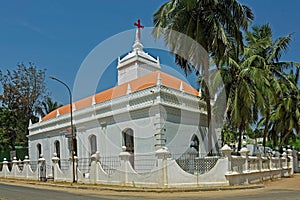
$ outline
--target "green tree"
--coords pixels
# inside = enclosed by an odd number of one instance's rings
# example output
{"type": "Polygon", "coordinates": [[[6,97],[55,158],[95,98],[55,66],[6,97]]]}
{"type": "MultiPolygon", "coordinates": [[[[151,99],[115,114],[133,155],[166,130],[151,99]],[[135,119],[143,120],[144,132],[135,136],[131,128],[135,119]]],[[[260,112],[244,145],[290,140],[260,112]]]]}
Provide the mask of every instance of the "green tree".
{"type": "Polygon", "coordinates": [[[267,134],[269,133],[270,119],[270,115],[277,101],[278,103],[282,94],[279,78],[288,85],[294,85],[286,77],[283,69],[296,67],[300,64],[292,62],[281,62],[280,59],[286,50],[292,35],[286,36],[273,41],[271,28],[267,25],[263,25],[261,26],[254,26],[252,31],[246,34],[246,46],[244,46],[244,53],[237,51],[236,43],[232,42],[232,51],[228,52],[228,57],[224,58],[221,64],[222,66],[220,75],[225,84],[224,90],[227,92],[227,104],[226,111],[228,123],[231,127],[232,130],[238,130],[239,134],[239,142],[238,149],[241,149],[241,140],[243,132],[251,125],[255,125],[261,115],[265,118],[259,124],[264,126],[264,144],[265,146],[267,134]]]}
{"type": "MultiPolygon", "coordinates": [[[[217,66],[222,58],[227,55],[231,48],[230,44],[232,39],[237,45],[237,51],[242,51],[243,37],[241,30],[246,30],[254,17],[251,10],[248,7],[241,4],[235,0],[228,0],[224,1],[216,0],[170,0],[161,6],[153,16],[153,20],[155,27],[153,34],[155,38],[159,38],[163,35],[166,43],[169,47],[171,52],[175,52],[175,60],[180,67],[187,73],[188,73],[194,70],[204,78],[204,97],[207,107],[207,119],[208,127],[210,127],[211,117],[211,95],[209,89],[210,88],[208,80],[209,76],[209,60],[200,61],[195,52],[199,50],[192,46],[187,47],[184,38],[178,36],[174,31],[182,33],[199,43],[211,56],[215,58],[217,66]],[[188,53],[188,59],[176,53],[177,52],[182,52],[184,51],[188,53]],[[197,62],[191,62],[191,60],[195,61],[197,62]]],[[[209,148],[211,148],[211,132],[208,134],[209,138],[209,148]]]]}
{"type": "Polygon", "coordinates": [[[269,83],[268,78],[264,72],[264,69],[258,68],[253,64],[257,62],[257,56],[252,56],[244,60],[239,63],[235,63],[235,70],[234,77],[232,78],[235,82],[230,90],[228,103],[228,107],[230,124],[238,130],[239,134],[238,150],[241,150],[242,135],[245,130],[258,119],[259,110],[263,109],[264,103],[264,96],[268,91],[269,87],[269,83]]]}
{"type": "Polygon", "coordinates": [[[15,146],[18,139],[18,136],[17,131],[20,124],[14,112],[12,112],[8,109],[3,107],[0,107],[0,125],[1,123],[0,132],[0,151],[12,150],[15,146]]]}
{"type": "Polygon", "coordinates": [[[3,94],[0,95],[0,99],[1,103],[4,108],[9,110],[16,118],[18,122],[17,126],[12,123],[11,127],[17,136],[17,138],[14,145],[27,145],[27,139],[29,120],[35,121],[37,120],[36,115],[39,107],[40,107],[46,96],[45,81],[45,70],[38,70],[34,64],[30,63],[28,67],[24,64],[19,64],[16,69],[11,71],[7,70],[5,74],[1,69],[0,72],[0,81],[2,85],[3,90],[3,94]]]}
{"type": "Polygon", "coordinates": [[[52,111],[62,106],[60,103],[53,101],[50,97],[46,97],[45,102],[40,103],[43,105],[37,109],[37,113],[43,117],[45,116],[52,111]]]}
{"type": "Polygon", "coordinates": [[[280,133],[280,146],[288,144],[289,138],[294,137],[295,134],[299,134],[300,130],[300,91],[297,87],[297,83],[299,79],[299,69],[298,67],[295,74],[292,70],[286,77],[295,85],[286,84],[286,80],[282,81],[280,78],[282,89],[282,96],[279,101],[276,105],[274,111],[272,112],[270,117],[272,125],[270,130],[275,133],[274,137],[274,145],[277,146],[278,136],[280,133]]]}
{"type": "Polygon", "coordinates": [[[271,113],[274,109],[277,102],[282,102],[282,98],[284,94],[284,91],[282,91],[282,82],[288,85],[289,88],[297,89],[297,87],[294,87],[294,82],[288,79],[285,70],[299,67],[299,63],[293,62],[281,61],[281,58],[287,50],[291,40],[293,34],[289,34],[283,37],[281,37],[275,40],[273,39],[271,27],[267,24],[258,26],[254,26],[251,31],[246,34],[246,38],[247,44],[246,56],[256,55],[257,56],[264,60],[264,66],[259,66],[259,62],[257,67],[264,67],[265,72],[268,76],[269,84],[270,84],[269,89],[265,90],[263,94],[264,100],[264,105],[261,110],[261,114],[263,115],[263,124],[264,128],[263,145],[264,147],[266,144],[266,140],[269,132],[276,134],[276,132],[269,130],[271,125],[270,122],[270,117],[271,113]]]}

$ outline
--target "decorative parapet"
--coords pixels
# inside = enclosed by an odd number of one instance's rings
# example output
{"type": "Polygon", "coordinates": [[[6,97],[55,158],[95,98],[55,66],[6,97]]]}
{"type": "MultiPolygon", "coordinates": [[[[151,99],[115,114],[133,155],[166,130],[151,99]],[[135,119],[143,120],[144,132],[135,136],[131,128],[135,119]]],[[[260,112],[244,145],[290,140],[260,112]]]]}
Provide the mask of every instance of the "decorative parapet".
{"type": "MultiPolygon", "coordinates": [[[[249,156],[248,154],[249,152],[247,148],[243,147],[240,152],[242,156],[231,156],[231,160],[229,161],[231,164],[231,170],[227,170],[230,172],[226,174],[227,179],[231,185],[238,184],[245,184],[263,181],[264,180],[283,177],[290,176],[293,174],[292,162],[288,155],[291,152],[285,149],[284,148],[284,152],[281,156],[276,152],[274,158],[271,153],[266,157],[262,157],[262,152],[258,152],[256,156],[249,156]]],[[[225,147],[220,150],[228,150],[229,152],[229,147],[225,147]]]]}
{"type": "MultiPolygon", "coordinates": [[[[153,106],[153,104],[161,104],[179,108],[180,109],[184,109],[193,112],[199,112],[206,115],[205,106],[205,102],[198,97],[178,90],[161,85],[156,85],[151,87],[124,95],[119,97],[108,100],[95,105],[91,104],[91,106],[79,110],[75,110],[73,113],[76,120],[76,124],[84,123],[90,121],[101,118],[109,117],[113,115],[121,114],[125,112],[132,111],[148,107],[153,106]],[[88,113],[96,113],[96,115],[87,116],[88,113]],[[130,98],[127,98],[129,94],[130,98]]],[[[30,133],[29,137],[37,134],[54,131],[55,130],[62,130],[69,127],[69,123],[70,113],[66,113],[68,114],[61,115],[39,123],[33,124],[29,127],[30,133]]]]}

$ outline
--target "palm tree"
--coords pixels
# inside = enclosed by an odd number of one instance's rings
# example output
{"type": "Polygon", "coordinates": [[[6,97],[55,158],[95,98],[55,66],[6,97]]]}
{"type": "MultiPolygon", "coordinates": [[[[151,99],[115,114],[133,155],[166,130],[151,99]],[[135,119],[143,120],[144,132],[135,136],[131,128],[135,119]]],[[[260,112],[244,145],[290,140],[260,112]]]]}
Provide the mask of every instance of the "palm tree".
{"type": "MultiPolygon", "coordinates": [[[[300,68],[297,68],[295,74],[292,70],[287,76],[287,79],[291,81],[293,85],[288,84],[284,81],[280,82],[282,87],[282,97],[276,105],[275,109],[271,115],[271,120],[273,123],[271,129],[276,133],[277,133],[275,137],[277,137],[279,132],[281,136],[280,141],[280,146],[285,145],[289,137],[293,137],[295,133],[299,135],[300,129],[300,91],[297,85],[299,78],[299,74],[300,68]]],[[[277,139],[274,145],[277,145],[277,139]]]]}
{"type": "MultiPolygon", "coordinates": [[[[241,4],[236,0],[228,0],[224,1],[218,0],[170,0],[161,6],[157,12],[153,16],[153,21],[155,25],[153,32],[154,37],[159,38],[163,35],[166,43],[175,56],[175,61],[187,74],[194,70],[204,78],[204,96],[207,107],[207,124],[210,128],[211,116],[211,98],[209,80],[209,63],[208,58],[199,60],[199,49],[193,45],[187,46],[185,36],[188,36],[201,45],[208,54],[215,59],[218,67],[222,58],[227,55],[231,48],[230,44],[232,39],[238,44],[236,51],[242,51],[243,37],[241,29],[246,30],[254,17],[252,11],[248,7],[241,4]],[[184,36],[179,36],[177,32],[184,34],[184,36]],[[182,54],[188,54],[184,57],[182,54]]],[[[211,148],[211,131],[208,135],[209,150],[211,148]]]]}
{"type": "MultiPolygon", "coordinates": [[[[248,32],[245,37],[247,42],[247,46],[245,51],[245,55],[248,56],[256,55],[263,59],[265,63],[264,69],[266,74],[268,75],[269,84],[270,84],[269,90],[265,90],[263,97],[264,99],[264,105],[260,113],[264,116],[263,120],[264,124],[264,129],[263,146],[266,146],[266,141],[267,135],[269,131],[270,121],[270,115],[273,107],[275,103],[281,100],[282,92],[281,87],[279,83],[278,78],[282,79],[286,83],[290,85],[294,84],[288,80],[284,71],[286,69],[293,69],[293,67],[299,67],[299,64],[295,62],[284,62],[280,61],[281,57],[286,51],[288,47],[291,40],[292,34],[288,34],[287,36],[281,37],[273,41],[272,32],[271,27],[267,24],[259,26],[254,26],[251,32],[248,32]]],[[[263,67],[258,64],[257,68],[258,67],[263,67]]]]}
{"type": "Polygon", "coordinates": [[[42,102],[42,107],[39,107],[38,111],[38,115],[39,114],[43,117],[52,111],[62,106],[60,103],[54,101],[49,97],[47,97],[45,102],[42,102]]]}
{"type": "Polygon", "coordinates": [[[268,78],[264,72],[264,69],[256,67],[257,63],[261,62],[261,65],[264,65],[264,61],[260,59],[256,56],[252,56],[248,58],[243,57],[243,59],[236,61],[229,57],[227,64],[228,68],[222,68],[221,71],[225,85],[224,89],[228,90],[227,101],[227,106],[226,111],[227,115],[227,119],[234,130],[238,130],[238,150],[241,150],[242,136],[243,132],[253,124],[258,118],[259,110],[262,110],[264,105],[264,100],[263,96],[268,92],[269,87],[269,83],[268,78]]]}

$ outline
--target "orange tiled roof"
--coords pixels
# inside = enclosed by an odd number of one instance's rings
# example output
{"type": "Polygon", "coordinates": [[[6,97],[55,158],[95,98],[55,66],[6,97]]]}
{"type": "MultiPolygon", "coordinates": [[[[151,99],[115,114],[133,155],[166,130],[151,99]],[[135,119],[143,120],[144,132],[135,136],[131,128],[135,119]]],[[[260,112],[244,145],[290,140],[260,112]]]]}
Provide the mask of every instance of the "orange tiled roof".
{"type": "MultiPolygon", "coordinates": [[[[198,91],[188,84],[175,77],[160,71],[156,71],[141,77],[133,80],[123,84],[109,89],[94,95],[95,103],[99,103],[115,98],[126,95],[128,86],[130,83],[131,92],[133,92],[148,88],[157,85],[157,80],[158,74],[160,74],[161,80],[162,85],[178,90],[180,89],[181,81],[185,92],[194,95],[198,95],[198,91]]],[[[69,104],[57,109],[51,112],[41,120],[44,121],[53,118],[57,116],[57,110],[60,115],[65,114],[70,112],[70,108],[69,104]]],[[[75,102],[73,104],[77,110],[85,108],[92,105],[93,96],[91,96],[75,102]]]]}

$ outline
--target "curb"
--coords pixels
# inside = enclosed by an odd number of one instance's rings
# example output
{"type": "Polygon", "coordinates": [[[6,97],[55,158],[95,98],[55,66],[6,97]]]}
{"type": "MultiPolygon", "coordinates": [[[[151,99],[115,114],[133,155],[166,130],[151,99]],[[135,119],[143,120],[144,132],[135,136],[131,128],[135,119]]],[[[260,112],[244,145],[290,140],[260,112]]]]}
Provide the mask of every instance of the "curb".
{"type": "Polygon", "coordinates": [[[186,192],[194,192],[217,191],[239,190],[254,189],[264,188],[265,186],[262,184],[241,185],[233,186],[218,186],[220,187],[214,186],[199,187],[181,188],[137,188],[129,187],[117,186],[97,185],[82,185],[72,184],[68,185],[66,184],[52,183],[48,183],[36,182],[20,180],[6,179],[0,179],[0,183],[6,184],[13,183],[19,183],[23,185],[36,185],[52,187],[61,188],[75,189],[84,190],[110,191],[119,192],[142,192],[163,193],[186,192]]]}

